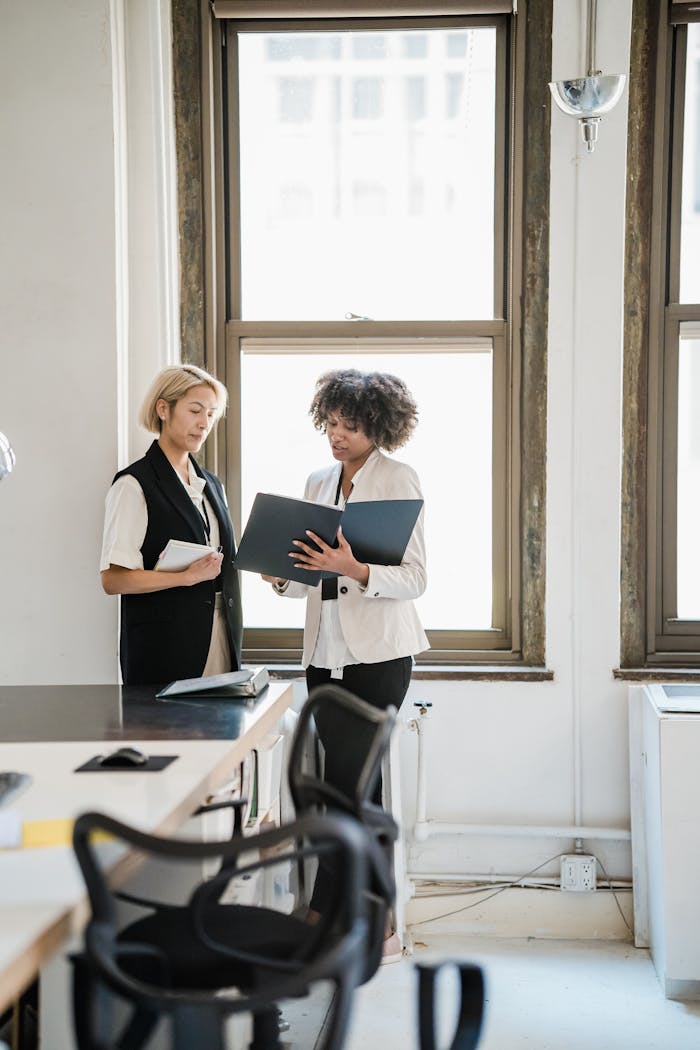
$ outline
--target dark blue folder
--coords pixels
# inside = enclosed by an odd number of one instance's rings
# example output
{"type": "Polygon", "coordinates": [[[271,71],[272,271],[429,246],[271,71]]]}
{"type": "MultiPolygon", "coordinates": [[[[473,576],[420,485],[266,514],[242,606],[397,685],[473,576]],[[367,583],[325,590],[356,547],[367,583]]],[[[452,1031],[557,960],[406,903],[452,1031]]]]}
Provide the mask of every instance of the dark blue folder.
{"type": "Polygon", "coordinates": [[[342,526],[343,533],[358,560],[370,564],[399,565],[401,561],[423,504],[422,499],[348,502],[343,510],[337,507],[265,493],[257,493],[238,550],[235,561],[237,568],[306,583],[315,587],[323,576],[335,576],[335,573],[323,573],[294,568],[294,559],[287,554],[295,549],[291,541],[298,539],[311,544],[305,530],[311,530],[328,544],[335,547],[338,527],[342,526]]]}

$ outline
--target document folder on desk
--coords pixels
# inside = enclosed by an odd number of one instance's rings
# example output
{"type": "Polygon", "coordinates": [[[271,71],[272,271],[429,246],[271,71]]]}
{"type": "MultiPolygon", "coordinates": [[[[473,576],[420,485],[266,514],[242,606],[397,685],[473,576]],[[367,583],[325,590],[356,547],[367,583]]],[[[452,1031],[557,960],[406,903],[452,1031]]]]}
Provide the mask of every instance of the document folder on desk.
{"type": "Polygon", "coordinates": [[[249,669],[203,677],[174,681],[158,692],[155,697],[163,699],[171,698],[186,699],[240,699],[252,702],[271,681],[266,667],[260,667],[255,670],[249,669]]]}
{"type": "Polygon", "coordinates": [[[298,539],[313,545],[305,531],[310,530],[331,546],[335,546],[339,525],[357,560],[371,564],[394,565],[400,564],[423,503],[420,499],[348,502],[343,510],[338,507],[264,493],[257,493],[235,559],[237,568],[305,583],[313,587],[324,577],[337,576],[330,572],[315,572],[294,568],[294,559],[288,553],[294,551],[293,540],[298,539]]]}

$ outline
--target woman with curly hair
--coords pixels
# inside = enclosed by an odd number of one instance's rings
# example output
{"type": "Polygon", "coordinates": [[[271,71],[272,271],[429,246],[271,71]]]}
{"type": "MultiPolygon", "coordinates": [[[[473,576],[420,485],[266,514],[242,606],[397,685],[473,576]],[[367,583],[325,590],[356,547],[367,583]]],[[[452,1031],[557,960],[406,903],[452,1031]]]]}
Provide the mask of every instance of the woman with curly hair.
{"type": "MultiPolygon", "coordinates": [[[[310,543],[295,541],[294,565],[309,570],[329,570],[339,575],[313,587],[293,581],[267,577],[279,594],[307,598],[303,661],[309,691],[331,679],[377,708],[400,707],[408,689],[414,656],[429,646],[413,603],[427,587],[422,510],[399,566],[360,563],[339,528],[337,548],[331,547],[310,531],[310,543]]],[[[398,377],[385,373],[364,373],[351,369],[333,371],[319,377],[309,412],[316,428],[327,434],[334,463],[315,472],[307,480],[304,499],[344,506],[346,502],[422,498],[418,477],[412,467],[386,456],[407,442],[416,424],[418,411],[410,392],[398,377]]],[[[325,778],[348,795],[352,793],[366,752],[362,741],[349,740],[341,727],[334,725],[332,716],[317,716],[317,727],[325,750],[325,778]]],[[[328,888],[328,875],[320,869],[311,902],[312,911],[323,912],[328,888]]],[[[399,943],[395,935],[387,942],[385,954],[395,954],[399,943]]],[[[381,802],[380,786],[375,801],[381,802]]]]}

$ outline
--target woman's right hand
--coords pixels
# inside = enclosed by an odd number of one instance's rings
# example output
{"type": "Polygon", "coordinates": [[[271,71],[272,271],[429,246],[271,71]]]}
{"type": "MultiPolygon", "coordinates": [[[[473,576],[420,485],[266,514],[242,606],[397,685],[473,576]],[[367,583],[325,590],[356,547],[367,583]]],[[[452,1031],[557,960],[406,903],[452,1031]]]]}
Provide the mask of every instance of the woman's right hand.
{"type": "Polygon", "coordinates": [[[182,574],[186,577],[187,585],[190,586],[209,580],[215,579],[220,573],[223,560],[223,554],[219,552],[215,552],[193,562],[182,574]]]}
{"type": "Polygon", "coordinates": [[[261,578],[265,581],[272,584],[277,586],[281,586],[287,582],[287,580],[283,578],[278,577],[265,574],[261,574],[261,578]]]}

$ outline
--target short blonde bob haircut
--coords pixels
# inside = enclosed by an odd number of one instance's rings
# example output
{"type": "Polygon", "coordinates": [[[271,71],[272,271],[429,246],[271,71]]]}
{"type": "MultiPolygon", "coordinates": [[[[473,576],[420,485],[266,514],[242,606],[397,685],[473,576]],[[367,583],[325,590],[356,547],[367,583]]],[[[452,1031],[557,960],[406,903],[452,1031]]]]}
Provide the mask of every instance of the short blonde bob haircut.
{"type": "Polygon", "coordinates": [[[144,399],[139,416],[139,422],[147,431],[159,434],[162,428],[162,421],[158,415],[156,407],[159,400],[164,399],[172,408],[192,387],[203,385],[210,387],[217,396],[217,421],[224,413],[227,406],[228,396],[226,388],[220,381],[198,366],[186,364],[167,367],[156,375],[144,399]]]}

